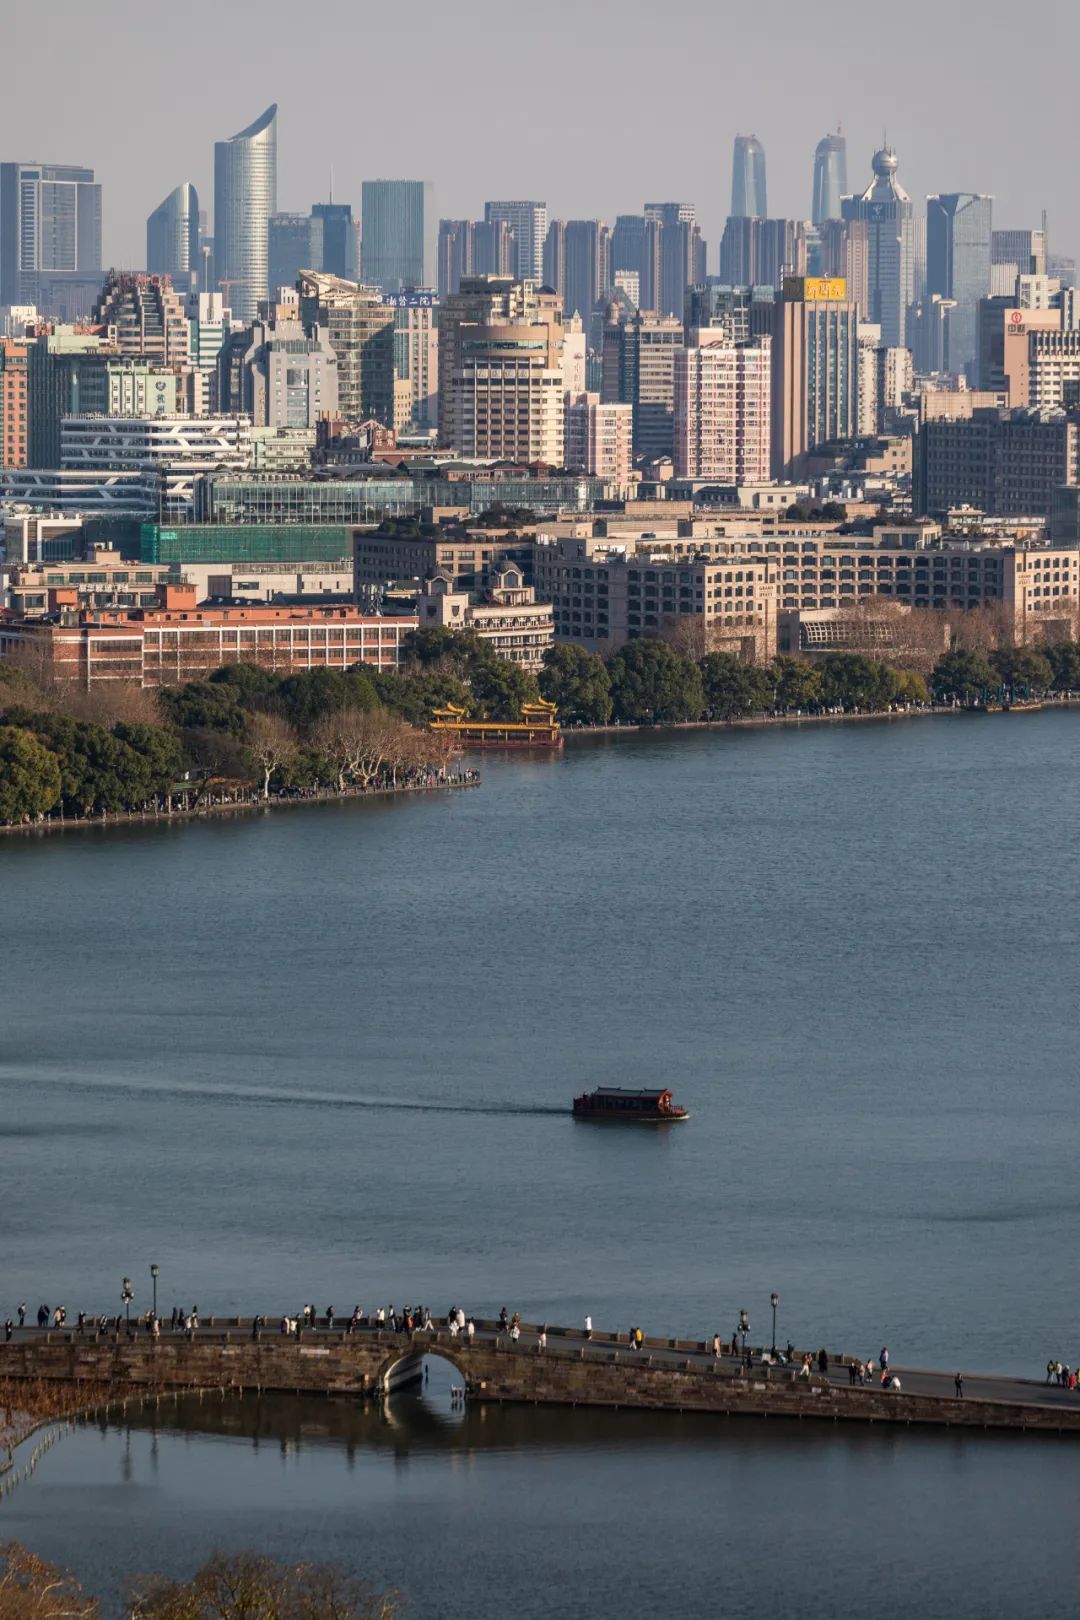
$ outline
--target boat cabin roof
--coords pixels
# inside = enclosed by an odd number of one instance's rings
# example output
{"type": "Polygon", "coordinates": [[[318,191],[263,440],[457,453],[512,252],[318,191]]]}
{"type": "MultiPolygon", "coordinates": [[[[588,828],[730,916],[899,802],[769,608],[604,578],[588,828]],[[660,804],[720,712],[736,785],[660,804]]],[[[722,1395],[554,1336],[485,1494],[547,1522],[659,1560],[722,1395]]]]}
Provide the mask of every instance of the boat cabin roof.
{"type": "Polygon", "coordinates": [[[591,1095],[600,1098],[622,1099],[631,1098],[645,1102],[654,1103],[671,1094],[667,1088],[646,1089],[611,1087],[602,1087],[596,1089],[591,1095]]]}

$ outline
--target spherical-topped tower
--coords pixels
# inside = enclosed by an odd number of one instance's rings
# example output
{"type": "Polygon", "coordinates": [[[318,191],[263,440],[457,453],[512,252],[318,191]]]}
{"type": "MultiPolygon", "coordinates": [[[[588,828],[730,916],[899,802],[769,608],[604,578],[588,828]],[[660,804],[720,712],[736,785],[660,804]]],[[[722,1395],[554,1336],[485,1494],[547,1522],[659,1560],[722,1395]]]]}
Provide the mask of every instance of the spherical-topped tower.
{"type": "Polygon", "coordinates": [[[872,160],[872,169],[875,175],[881,178],[888,178],[895,174],[898,168],[898,159],[895,151],[891,148],[885,147],[874,153],[872,160]]]}

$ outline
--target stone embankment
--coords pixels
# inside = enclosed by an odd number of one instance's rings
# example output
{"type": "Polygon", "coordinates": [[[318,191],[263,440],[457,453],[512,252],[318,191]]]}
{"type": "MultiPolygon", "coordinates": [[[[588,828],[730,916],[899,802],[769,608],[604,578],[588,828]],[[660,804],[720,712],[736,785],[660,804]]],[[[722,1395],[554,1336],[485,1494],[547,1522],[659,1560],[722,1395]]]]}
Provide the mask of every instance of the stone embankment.
{"type": "Polygon", "coordinates": [[[541,1348],[536,1326],[523,1328],[520,1342],[497,1332],[497,1323],[480,1322],[475,1339],[440,1331],[398,1334],[366,1327],[353,1332],[321,1329],[289,1337],[268,1326],[254,1337],[250,1324],[231,1319],[230,1326],[203,1327],[194,1335],[40,1333],[24,1335],[0,1347],[0,1376],[10,1380],[54,1380],[92,1392],[109,1389],[111,1398],[149,1396],[182,1390],[308,1393],[361,1398],[380,1395],[404,1375],[418,1372],[424,1354],[437,1354],[459,1370],[471,1400],[860,1422],[1006,1429],[1080,1435],[1080,1402],[1056,1401],[1017,1380],[979,1380],[979,1384],[1000,1384],[1001,1396],[958,1399],[911,1389],[898,1390],[833,1381],[840,1358],[833,1358],[833,1376],[799,1377],[793,1367],[755,1365],[747,1372],[735,1358],[714,1358],[700,1341],[649,1339],[637,1352],[615,1336],[587,1340],[578,1332],[550,1329],[541,1348]]]}

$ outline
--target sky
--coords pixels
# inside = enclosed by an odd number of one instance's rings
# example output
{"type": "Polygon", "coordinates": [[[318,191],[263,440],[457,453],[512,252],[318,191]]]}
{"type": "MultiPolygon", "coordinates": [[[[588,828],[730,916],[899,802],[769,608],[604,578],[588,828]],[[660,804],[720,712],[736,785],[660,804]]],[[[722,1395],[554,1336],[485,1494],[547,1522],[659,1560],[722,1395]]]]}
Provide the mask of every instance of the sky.
{"type": "Polygon", "coordinates": [[[278,208],[303,210],[327,196],[332,164],[335,199],[359,205],[363,178],[431,179],[439,217],[480,217],[485,198],[520,197],[547,201],[552,218],[613,217],[661,199],[696,202],[713,271],[730,198],[732,141],[736,132],[755,133],[767,149],[769,214],[809,217],[813,147],[840,124],[847,137],[849,187],[863,190],[884,131],[900,155],[899,179],[918,204],[928,192],[970,190],[993,194],[995,227],[1037,226],[1048,210],[1051,253],[1080,250],[1080,187],[1076,180],[1074,3],[1048,0],[1028,19],[1002,0],[912,0],[884,9],[820,0],[802,9],[786,0],[617,0],[546,0],[522,7],[482,0],[371,5],[368,0],[212,0],[165,8],[124,0],[53,0],[34,9],[33,26],[4,29],[0,158],[88,164],[104,186],[104,263],[138,269],[145,261],[145,217],[181,180],[195,182],[203,208],[212,209],[213,142],[246,127],[272,100],[278,102],[278,208]]]}

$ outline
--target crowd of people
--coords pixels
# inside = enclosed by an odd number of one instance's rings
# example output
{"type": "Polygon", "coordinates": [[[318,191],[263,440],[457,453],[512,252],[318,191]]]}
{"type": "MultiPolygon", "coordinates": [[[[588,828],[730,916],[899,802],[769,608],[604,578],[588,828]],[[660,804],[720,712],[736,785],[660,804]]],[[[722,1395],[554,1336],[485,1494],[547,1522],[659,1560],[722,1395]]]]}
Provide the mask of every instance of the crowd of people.
{"type": "Polygon", "coordinates": [[[1046,1384],[1053,1384],[1076,1391],[1078,1382],[1078,1369],[1071,1368],[1067,1363],[1052,1358],[1047,1362],[1046,1379],[1046,1384]]]}

